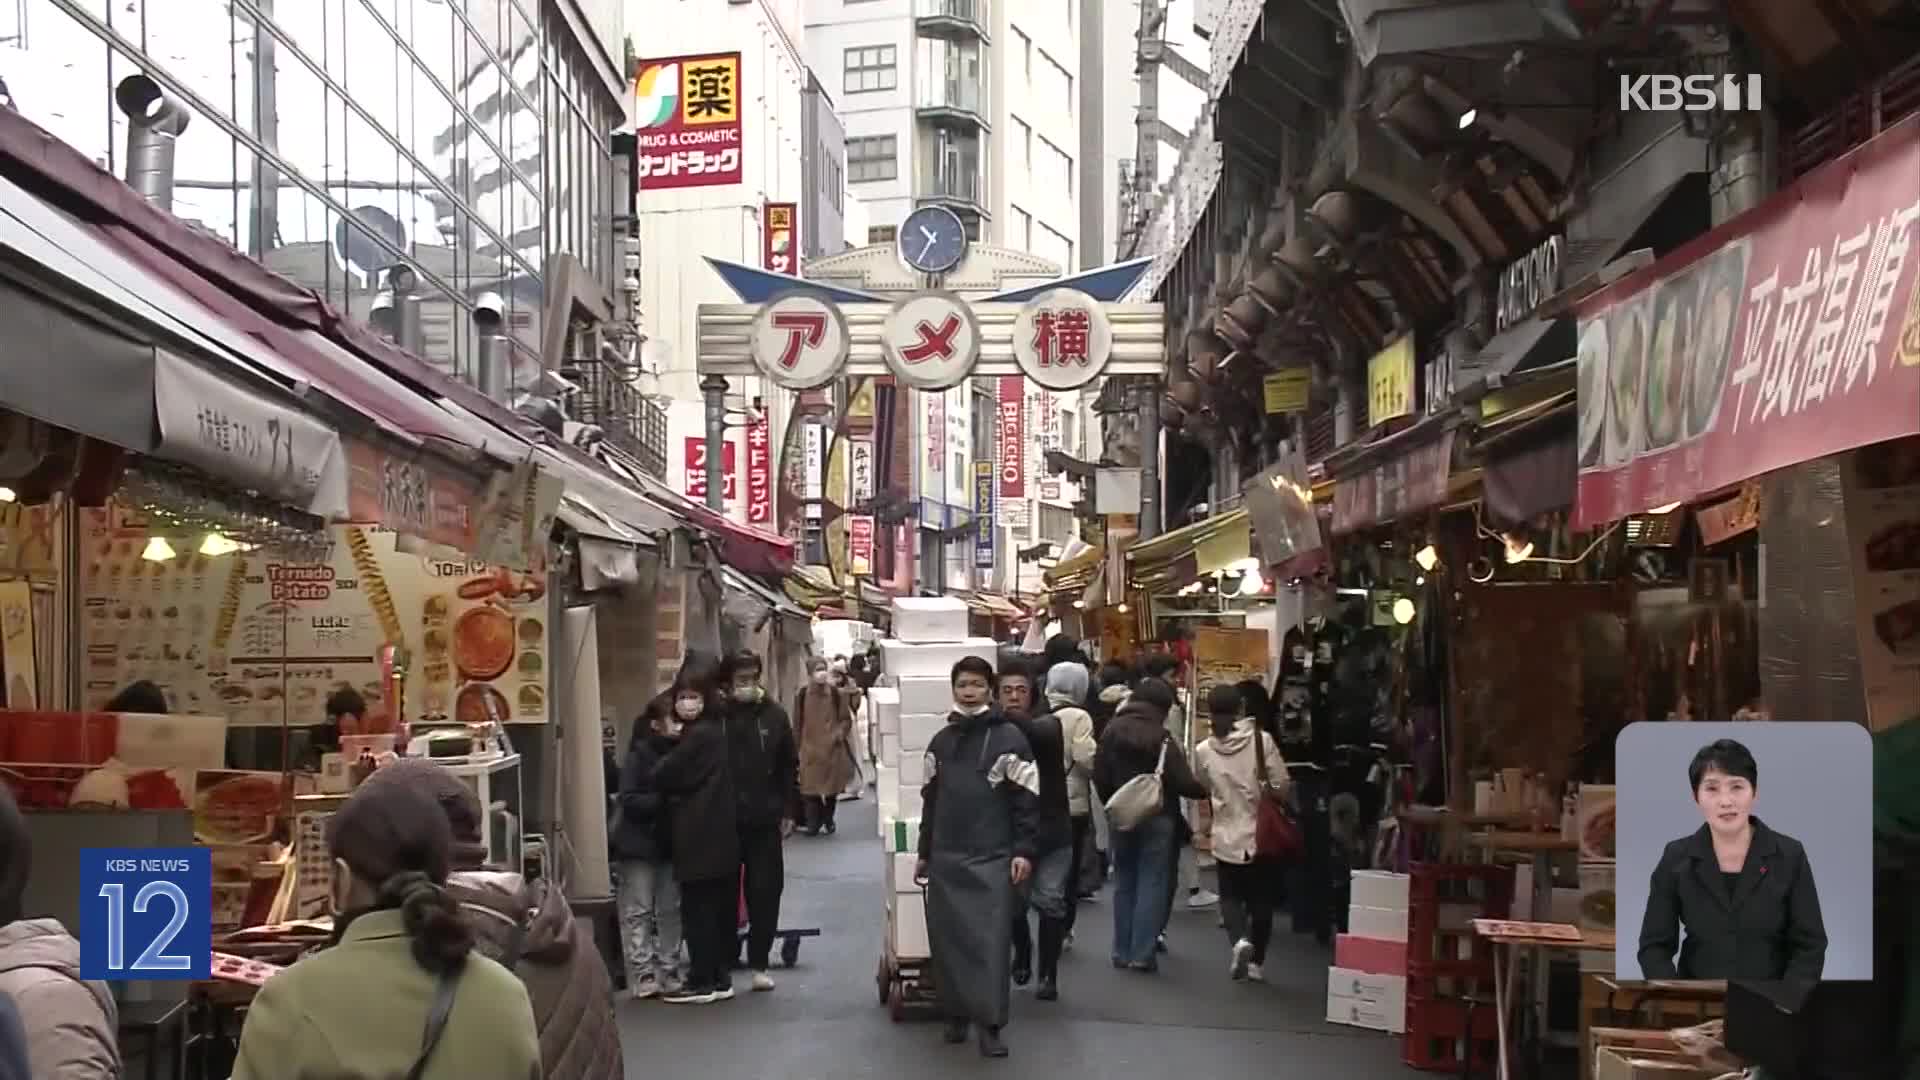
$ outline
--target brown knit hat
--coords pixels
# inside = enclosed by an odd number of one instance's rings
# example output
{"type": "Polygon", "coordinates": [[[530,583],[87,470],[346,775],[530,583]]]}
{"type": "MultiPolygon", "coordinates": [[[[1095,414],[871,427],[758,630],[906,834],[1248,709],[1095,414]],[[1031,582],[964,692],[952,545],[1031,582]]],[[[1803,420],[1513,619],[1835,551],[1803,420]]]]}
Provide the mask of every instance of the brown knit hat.
{"type": "Polygon", "coordinates": [[[483,835],[483,811],[476,794],[463,780],[444,768],[424,758],[401,758],[376,769],[361,785],[362,789],[370,786],[397,783],[416,787],[432,797],[446,816],[453,836],[451,864],[455,870],[480,868],[486,862],[486,845],[483,835]]]}

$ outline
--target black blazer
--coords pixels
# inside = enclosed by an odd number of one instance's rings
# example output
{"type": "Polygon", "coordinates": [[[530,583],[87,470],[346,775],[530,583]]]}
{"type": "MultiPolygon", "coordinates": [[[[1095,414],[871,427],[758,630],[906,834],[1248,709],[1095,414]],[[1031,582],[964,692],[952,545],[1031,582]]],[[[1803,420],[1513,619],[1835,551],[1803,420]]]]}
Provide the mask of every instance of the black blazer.
{"type": "Polygon", "coordinates": [[[1768,828],[1756,816],[1749,852],[1731,896],[1723,881],[1707,825],[1667,845],[1651,877],[1637,954],[1645,979],[1790,979],[1812,983],[1821,977],[1827,943],[1813,871],[1802,843],[1768,828]]]}

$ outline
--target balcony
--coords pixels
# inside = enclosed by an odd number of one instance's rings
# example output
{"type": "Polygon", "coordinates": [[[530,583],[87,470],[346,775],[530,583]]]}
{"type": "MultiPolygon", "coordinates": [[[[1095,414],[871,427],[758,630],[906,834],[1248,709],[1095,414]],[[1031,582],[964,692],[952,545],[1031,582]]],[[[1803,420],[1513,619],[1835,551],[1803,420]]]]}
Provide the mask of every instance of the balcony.
{"type": "Polygon", "coordinates": [[[990,40],[989,27],[991,23],[989,0],[915,0],[916,25],[920,36],[958,41],[969,40],[985,42],[990,40]]]}
{"type": "Polygon", "coordinates": [[[915,101],[917,116],[941,125],[976,129],[982,132],[990,130],[988,116],[988,97],[984,85],[977,80],[959,79],[934,79],[923,81],[915,101]]]}
{"type": "Polygon", "coordinates": [[[982,173],[976,162],[956,158],[935,164],[924,173],[916,193],[916,203],[943,205],[955,210],[965,220],[981,220],[991,217],[986,205],[986,187],[982,173]]]}

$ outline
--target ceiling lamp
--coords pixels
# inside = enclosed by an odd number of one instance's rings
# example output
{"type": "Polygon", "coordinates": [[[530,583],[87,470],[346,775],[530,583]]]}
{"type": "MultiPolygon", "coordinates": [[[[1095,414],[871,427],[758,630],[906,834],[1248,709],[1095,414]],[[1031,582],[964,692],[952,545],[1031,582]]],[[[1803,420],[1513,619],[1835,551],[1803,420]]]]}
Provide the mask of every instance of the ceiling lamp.
{"type": "Polygon", "coordinates": [[[16,501],[17,497],[17,493],[11,487],[0,487],[0,503],[11,503],[16,501]]]}
{"type": "Polygon", "coordinates": [[[1076,599],[1072,605],[1074,609],[1079,610],[1085,609],[1087,605],[1085,599],[1076,599]]]}
{"type": "Polygon", "coordinates": [[[206,535],[198,550],[200,554],[216,558],[240,551],[243,545],[220,533],[214,532],[206,535]]]}
{"type": "Polygon", "coordinates": [[[1439,555],[1435,546],[1430,543],[1424,546],[1415,553],[1414,560],[1423,571],[1432,572],[1439,561],[1439,555]]]}
{"type": "Polygon", "coordinates": [[[1652,509],[1647,513],[1654,515],[1664,515],[1669,514],[1680,508],[1682,502],[1674,501],[1652,509]]]}
{"type": "Polygon", "coordinates": [[[1522,563],[1532,556],[1536,546],[1530,539],[1511,533],[1504,533],[1500,536],[1504,546],[1505,561],[1510,565],[1522,563]]]}
{"type": "Polygon", "coordinates": [[[1416,608],[1414,602],[1409,598],[1402,596],[1394,601],[1392,608],[1392,616],[1395,622],[1400,625],[1406,625],[1412,622],[1416,614],[1416,608]]]}
{"type": "Polygon", "coordinates": [[[176,558],[176,552],[164,538],[159,536],[155,536],[150,538],[140,556],[147,561],[163,562],[176,558]]]}
{"type": "Polygon", "coordinates": [[[1242,574],[1238,591],[1238,595],[1243,598],[1248,598],[1258,596],[1266,590],[1267,584],[1256,569],[1242,574]]]}
{"type": "Polygon", "coordinates": [[[1461,113],[1457,120],[1457,125],[1458,129],[1463,131],[1473,126],[1477,119],[1477,109],[1470,107],[1461,113]]]}
{"type": "Polygon", "coordinates": [[[1129,613],[1130,609],[1129,605],[1123,602],[1117,606],[1117,612],[1123,615],[1129,613]]]}

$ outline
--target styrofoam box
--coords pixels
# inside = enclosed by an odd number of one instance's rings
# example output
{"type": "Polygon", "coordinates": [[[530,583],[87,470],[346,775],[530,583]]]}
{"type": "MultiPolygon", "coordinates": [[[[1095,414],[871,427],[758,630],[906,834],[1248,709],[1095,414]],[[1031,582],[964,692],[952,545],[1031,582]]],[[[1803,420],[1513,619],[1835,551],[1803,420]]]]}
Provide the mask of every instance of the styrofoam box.
{"type": "Polygon", "coordinates": [[[949,597],[900,597],[892,601],[892,633],[897,640],[907,643],[945,643],[963,640],[969,636],[969,609],[963,601],[949,597]]]}
{"type": "Polygon", "coordinates": [[[1333,967],[1328,972],[1327,1021],[1390,1033],[1402,1033],[1405,1029],[1406,997],[1406,980],[1404,976],[1374,975],[1333,967]]]}
{"type": "Polygon", "coordinates": [[[1406,942],[1408,938],[1408,912],[1404,909],[1388,909],[1354,906],[1349,909],[1348,932],[1354,936],[1401,942],[1406,942]]]}
{"type": "Polygon", "coordinates": [[[891,768],[896,768],[903,755],[902,737],[898,732],[890,734],[883,734],[880,741],[879,756],[879,765],[891,768]]]}
{"type": "Polygon", "coordinates": [[[1407,875],[1375,870],[1356,870],[1351,872],[1351,906],[1406,910],[1409,906],[1410,880],[1407,875]]]}
{"type": "Polygon", "coordinates": [[[922,811],[922,797],[920,788],[913,786],[899,786],[897,795],[896,812],[898,816],[904,817],[919,818],[922,811]]]}
{"type": "Polygon", "coordinates": [[[901,710],[901,701],[898,689],[891,686],[876,686],[868,691],[867,696],[871,717],[877,726],[876,730],[882,735],[898,733],[901,710]]]}
{"type": "Polygon", "coordinates": [[[899,737],[899,753],[923,753],[930,745],[935,735],[948,724],[949,718],[946,713],[932,714],[920,714],[906,713],[901,717],[901,733],[899,737]]]}
{"type": "Polygon", "coordinates": [[[950,675],[934,676],[906,676],[899,679],[898,693],[900,705],[900,712],[903,716],[919,714],[937,714],[943,717],[952,711],[954,702],[950,675]]]}
{"type": "Polygon", "coordinates": [[[998,644],[990,638],[968,638],[957,642],[930,644],[911,644],[892,639],[881,640],[883,669],[898,679],[922,676],[929,676],[950,679],[953,666],[964,657],[975,656],[985,659],[991,665],[997,662],[998,644]]]}
{"type": "Polygon", "coordinates": [[[922,754],[902,754],[898,765],[899,783],[904,787],[912,787],[918,790],[926,781],[925,771],[926,756],[922,754]]]}
{"type": "Polygon", "coordinates": [[[892,890],[896,893],[920,893],[923,888],[915,881],[914,872],[918,857],[916,853],[886,853],[892,890]]]}
{"type": "Polygon", "coordinates": [[[883,765],[877,768],[876,799],[882,815],[907,816],[898,813],[899,795],[901,788],[899,770],[883,765]]]}
{"type": "Polygon", "coordinates": [[[893,952],[896,958],[909,959],[924,959],[930,957],[930,942],[927,928],[924,895],[917,893],[911,894],[897,894],[893,896],[889,920],[893,952]]]}

